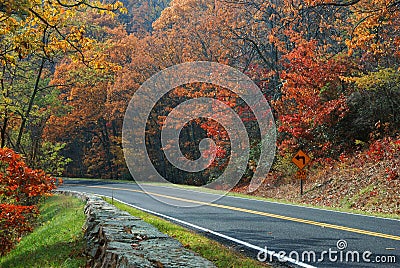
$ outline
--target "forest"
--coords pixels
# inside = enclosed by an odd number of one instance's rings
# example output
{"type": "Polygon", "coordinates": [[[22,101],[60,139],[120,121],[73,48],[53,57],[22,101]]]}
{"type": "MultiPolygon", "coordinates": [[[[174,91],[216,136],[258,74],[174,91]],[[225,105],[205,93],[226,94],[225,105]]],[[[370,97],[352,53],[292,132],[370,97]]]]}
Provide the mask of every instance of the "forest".
{"type": "MultiPolygon", "coordinates": [[[[55,176],[118,179],[132,179],[125,163],[122,142],[122,128],[125,111],[132,96],[145,81],[161,70],[184,62],[205,61],[222,63],[238,69],[252,79],[260,89],[271,107],[277,127],[277,149],[271,173],[275,180],[292,181],[294,172],[290,160],[295,152],[302,148],[312,157],[314,167],[328,167],[355,156],[366,161],[389,159],[385,175],[390,181],[399,179],[398,155],[400,144],[400,0],[171,0],[134,0],[112,1],[82,0],[62,0],[4,1],[0,1],[0,91],[0,140],[2,148],[10,148],[22,155],[27,165],[55,176]]],[[[229,137],[219,123],[202,117],[188,122],[183,129],[179,141],[183,154],[191,160],[199,157],[198,143],[205,137],[213,138],[217,146],[216,158],[206,170],[195,173],[181,172],[171,165],[165,157],[160,140],[160,132],[165,119],[173,108],[189,99],[201,97],[215,98],[229,106],[240,115],[251,138],[249,159],[245,173],[240,182],[244,185],[250,180],[260,156],[261,137],[257,121],[242,98],[227,89],[213,85],[194,83],[175,88],[158,101],[151,112],[146,129],[147,149],[152,162],[159,173],[173,183],[204,185],[219,176],[228,163],[230,151],[229,137]]]]}

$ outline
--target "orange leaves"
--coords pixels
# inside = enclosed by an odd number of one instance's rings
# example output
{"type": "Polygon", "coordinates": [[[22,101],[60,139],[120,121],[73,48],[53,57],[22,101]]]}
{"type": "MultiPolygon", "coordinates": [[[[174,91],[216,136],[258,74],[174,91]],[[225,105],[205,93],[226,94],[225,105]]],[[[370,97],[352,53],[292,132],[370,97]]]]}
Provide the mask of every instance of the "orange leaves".
{"type": "Polygon", "coordinates": [[[23,234],[32,230],[33,226],[32,221],[36,216],[39,212],[35,206],[21,206],[9,204],[0,204],[0,257],[6,253],[13,248],[15,241],[18,241],[23,234]]]}
{"type": "Polygon", "coordinates": [[[18,203],[22,204],[26,202],[31,203],[30,198],[48,193],[55,188],[55,179],[48,176],[41,170],[34,170],[26,166],[19,155],[12,151],[11,149],[6,148],[4,149],[0,149],[0,162],[2,167],[0,181],[0,193],[14,198],[18,198],[18,203]]]}
{"type": "Polygon", "coordinates": [[[398,55],[399,51],[395,36],[399,36],[400,30],[400,20],[399,22],[400,11],[399,6],[394,1],[378,0],[374,0],[370,1],[360,1],[351,7],[353,14],[351,18],[352,25],[352,29],[348,29],[352,36],[346,42],[349,48],[350,55],[356,49],[362,49],[369,53],[376,55],[390,57],[398,55]]]}
{"type": "MultiPolygon", "coordinates": [[[[320,50],[317,46],[316,41],[307,41],[303,40],[289,53],[284,58],[288,61],[284,64],[285,69],[282,73],[281,78],[285,81],[282,91],[283,97],[274,103],[275,107],[278,112],[281,123],[279,131],[288,135],[285,139],[297,139],[299,143],[316,148],[321,147],[321,149],[327,150],[329,146],[326,146],[326,139],[329,135],[329,130],[323,130],[328,127],[332,127],[346,114],[347,108],[346,101],[343,95],[344,91],[342,87],[342,83],[339,77],[345,73],[348,67],[338,58],[325,59],[325,52],[320,50]]],[[[289,145],[286,141],[284,144],[289,145]]]]}
{"type": "Polygon", "coordinates": [[[37,203],[35,197],[49,194],[55,188],[54,179],[46,175],[43,171],[30,169],[22,160],[20,155],[16,154],[13,150],[6,148],[0,148],[0,231],[0,256],[9,251],[17,240],[26,232],[31,231],[33,225],[32,221],[38,213],[37,207],[31,204],[37,203]]]}

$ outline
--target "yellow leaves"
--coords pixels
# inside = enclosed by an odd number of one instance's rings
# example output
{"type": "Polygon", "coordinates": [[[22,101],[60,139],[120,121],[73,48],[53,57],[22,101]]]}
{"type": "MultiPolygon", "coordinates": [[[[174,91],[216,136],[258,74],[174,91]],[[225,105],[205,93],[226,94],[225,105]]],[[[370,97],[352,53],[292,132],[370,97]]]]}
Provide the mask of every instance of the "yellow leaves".
{"type": "Polygon", "coordinates": [[[119,12],[123,14],[127,14],[128,12],[128,11],[125,7],[121,7],[119,10],[119,12]]]}
{"type": "Polygon", "coordinates": [[[85,28],[82,26],[78,27],[74,26],[72,26],[69,33],[66,37],[66,40],[73,43],[82,43],[86,40],[84,40],[85,28]]]}
{"type": "Polygon", "coordinates": [[[265,13],[261,12],[256,12],[253,16],[254,19],[257,20],[262,20],[263,18],[263,14],[265,13]]]}
{"type": "Polygon", "coordinates": [[[92,63],[91,66],[95,69],[105,69],[105,64],[102,62],[101,62],[96,61],[92,63]]]}
{"type": "Polygon", "coordinates": [[[13,103],[13,100],[12,99],[7,97],[3,97],[3,101],[5,105],[9,105],[13,103]]]}
{"type": "Polygon", "coordinates": [[[400,81],[400,77],[399,72],[391,68],[387,68],[375,72],[371,72],[368,74],[360,74],[360,76],[348,77],[342,77],[342,81],[354,83],[357,89],[364,90],[380,90],[385,88],[389,88],[393,85],[397,85],[400,81]]]}
{"type": "Polygon", "coordinates": [[[105,4],[100,1],[94,0],[85,1],[67,0],[60,1],[40,0],[10,0],[3,4],[0,13],[0,44],[11,49],[2,53],[1,64],[14,64],[17,59],[26,57],[32,53],[39,54],[45,54],[44,57],[51,57],[59,53],[72,52],[76,52],[83,53],[93,48],[93,39],[86,37],[85,27],[74,26],[80,23],[77,19],[77,14],[92,7],[110,14],[114,11],[127,12],[121,1],[117,1],[113,4],[105,4]]]}
{"type": "Polygon", "coordinates": [[[387,8],[391,5],[392,1],[380,0],[371,0],[369,1],[362,1],[350,7],[353,13],[353,14],[350,18],[351,27],[348,31],[352,34],[352,39],[345,42],[350,47],[350,54],[354,49],[359,48],[365,50],[373,54],[382,54],[387,53],[391,54],[396,51],[387,50],[394,45],[391,39],[391,37],[400,27],[398,20],[399,12],[392,8],[387,8]]]}
{"type": "Polygon", "coordinates": [[[94,1],[94,3],[91,3],[90,6],[95,7],[97,7],[96,8],[100,14],[104,15],[105,14],[111,15],[112,17],[115,16],[115,13],[113,12],[117,11],[123,14],[125,14],[127,13],[127,9],[125,8],[123,3],[121,1],[117,1],[114,3],[112,3],[106,4],[99,1],[94,1]]]}

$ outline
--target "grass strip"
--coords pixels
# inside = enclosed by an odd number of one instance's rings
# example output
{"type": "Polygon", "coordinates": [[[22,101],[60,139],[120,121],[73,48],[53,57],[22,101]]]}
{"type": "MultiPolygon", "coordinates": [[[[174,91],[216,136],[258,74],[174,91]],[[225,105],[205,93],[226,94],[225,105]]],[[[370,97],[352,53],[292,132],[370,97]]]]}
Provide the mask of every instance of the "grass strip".
{"type": "Polygon", "coordinates": [[[84,208],[84,203],[77,198],[60,195],[55,195],[44,199],[40,206],[41,213],[39,217],[37,226],[32,233],[27,234],[10,253],[0,258],[0,267],[24,267],[85,267],[86,261],[85,257],[83,256],[84,244],[82,227],[85,221],[84,208]]]}
{"type": "MultiPolygon", "coordinates": [[[[167,234],[172,237],[181,242],[184,247],[213,262],[218,267],[224,268],[229,267],[270,267],[265,264],[243,255],[219,243],[204,236],[200,235],[195,232],[178,225],[172,223],[159,217],[150,214],[139,210],[113,200],[113,205],[122,210],[126,211],[132,215],[141,218],[146,222],[154,226],[162,232],[167,234]]],[[[104,198],[107,202],[111,203],[112,199],[104,198]]]]}

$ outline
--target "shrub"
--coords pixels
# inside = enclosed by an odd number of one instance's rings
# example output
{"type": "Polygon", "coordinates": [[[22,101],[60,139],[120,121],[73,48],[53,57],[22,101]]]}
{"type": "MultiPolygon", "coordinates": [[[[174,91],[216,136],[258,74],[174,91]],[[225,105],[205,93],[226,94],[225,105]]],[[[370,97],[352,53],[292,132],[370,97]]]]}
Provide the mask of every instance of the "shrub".
{"type": "Polygon", "coordinates": [[[7,204],[0,204],[0,256],[3,255],[12,249],[16,241],[18,241],[23,234],[32,230],[33,226],[32,222],[34,218],[38,215],[38,209],[34,206],[26,206],[7,204]]]}
{"type": "Polygon", "coordinates": [[[55,189],[55,179],[47,175],[44,171],[32,169],[26,166],[20,155],[16,154],[13,150],[6,148],[0,148],[0,255],[7,253],[23,234],[31,230],[33,225],[33,219],[37,216],[38,212],[36,205],[40,196],[49,195],[51,190],[55,189]]]}

